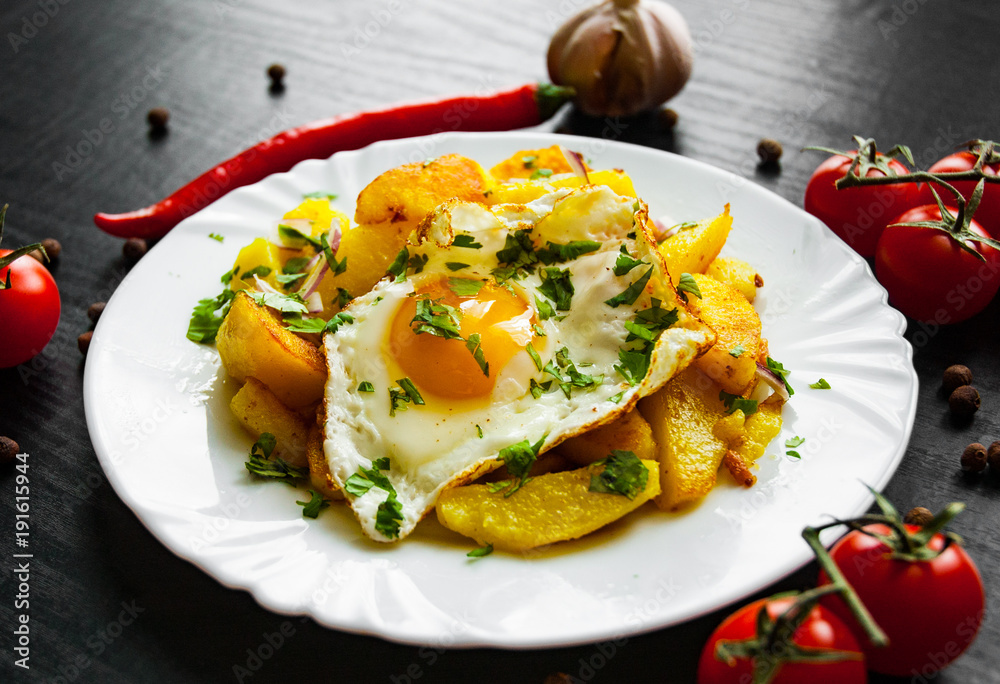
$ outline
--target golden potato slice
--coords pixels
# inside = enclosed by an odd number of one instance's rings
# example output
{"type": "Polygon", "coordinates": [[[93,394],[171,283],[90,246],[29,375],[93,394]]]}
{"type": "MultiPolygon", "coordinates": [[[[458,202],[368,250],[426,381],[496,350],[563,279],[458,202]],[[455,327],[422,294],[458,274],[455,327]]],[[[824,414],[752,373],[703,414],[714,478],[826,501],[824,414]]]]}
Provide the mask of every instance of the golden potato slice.
{"type": "Polygon", "coordinates": [[[251,377],[258,379],[286,406],[297,409],[317,403],[323,395],[327,373],[325,360],[318,348],[289,331],[264,308],[258,305],[243,292],[237,294],[225,320],[220,327],[216,340],[223,366],[233,379],[242,382],[251,377]]]}
{"type": "Polygon", "coordinates": [[[715,436],[713,429],[716,423],[726,415],[725,407],[718,397],[719,388],[711,379],[692,368],[688,368],[655,393],[639,401],[638,408],[649,423],[653,437],[659,451],[661,494],[655,499],[659,508],[671,510],[693,503],[705,496],[715,484],[720,463],[728,448],[727,442],[715,436]]]}
{"type": "Polygon", "coordinates": [[[441,524],[482,544],[492,544],[495,548],[513,551],[522,551],[557,542],[581,537],[622,517],[659,493],[658,465],[656,461],[641,461],[649,473],[645,488],[632,499],[620,494],[588,491],[592,476],[601,472],[601,467],[590,467],[541,475],[530,480],[511,496],[505,497],[503,491],[491,492],[490,485],[471,485],[453,488],[443,492],[436,503],[437,516],[441,524]]]}
{"type": "Polygon", "coordinates": [[[344,496],[331,474],[324,450],[324,437],[322,427],[325,417],[325,412],[321,404],[317,410],[317,420],[310,425],[306,446],[306,454],[308,463],[311,486],[315,489],[325,498],[329,500],[342,500],[344,496]]]}
{"type": "Polygon", "coordinates": [[[358,197],[354,220],[359,225],[371,225],[387,223],[409,226],[405,231],[406,235],[431,211],[448,199],[457,198],[464,201],[484,202],[484,194],[490,187],[490,182],[481,166],[475,161],[456,154],[449,154],[430,161],[407,164],[387,171],[376,178],[363,189],[358,197]]]}
{"type": "Polygon", "coordinates": [[[320,283],[318,290],[324,306],[323,318],[328,319],[341,309],[339,304],[341,291],[345,291],[348,299],[367,293],[386,273],[387,269],[406,241],[409,231],[404,234],[396,232],[394,224],[356,226],[344,232],[336,256],[338,260],[347,259],[346,270],[338,275],[327,274],[320,283]]]}
{"type": "Polygon", "coordinates": [[[763,282],[760,276],[750,264],[738,259],[726,257],[717,257],[708,266],[705,273],[717,280],[732,287],[741,293],[750,303],[754,301],[757,289],[763,282]]]}
{"type": "MultiPolygon", "coordinates": [[[[507,204],[526,204],[561,187],[576,188],[584,185],[583,179],[575,175],[560,178],[504,182],[494,186],[484,199],[488,205],[507,204]]],[[[624,196],[637,197],[630,177],[623,171],[619,170],[589,171],[589,180],[591,185],[604,185],[612,189],[615,193],[624,196]]]]}
{"type": "Polygon", "coordinates": [[[633,409],[610,423],[597,427],[565,441],[556,448],[559,453],[578,465],[585,466],[604,458],[613,450],[625,450],[630,451],[643,460],[656,460],[656,447],[649,424],[638,411],[633,409]]]}
{"type": "Polygon", "coordinates": [[[275,287],[279,286],[274,276],[280,269],[283,262],[280,248],[264,238],[257,238],[241,249],[234,264],[234,269],[238,269],[235,276],[230,282],[231,289],[235,291],[248,288],[253,289],[255,285],[251,274],[255,273],[262,279],[275,287]]]}
{"type": "Polygon", "coordinates": [[[490,176],[499,181],[504,181],[512,179],[528,179],[534,176],[543,178],[553,175],[574,172],[557,144],[544,149],[524,150],[518,152],[490,169],[490,176]]]}
{"type": "Polygon", "coordinates": [[[782,426],[781,405],[769,403],[759,404],[758,410],[747,418],[744,423],[742,436],[730,443],[731,449],[747,461],[755,461],[762,456],[767,446],[780,432],[782,426]]]}
{"type": "Polygon", "coordinates": [[[691,224],[686,224],[673,235],[660,243],[659,250],[664,258],[673,283],[676,286],[682,273],[703,273],[707,267],[718,255],[725,243],[732,226],[732,221],[727,203],[724,213],[714,218],[691,224]]]}
{"type": "Polygon", "coordinates": [[[230,409],[247,431],[256,439],[264,432],[273,434],[276,439],[276,454],[297,467],[305,466],[307,462],[307,440],[310,424],[301,414],[285,406],[264,384],[252,377],[248,377],[242,388],[235,394],[230,403],[230,409]]]}
{"type": "MultiPolygon", "coordinates": [[[[632,197],[637,197],[631,178],[623,171],[618,169],[610,170],[588,171],[588,180],[590,185],[604,185],[610,187],[617,195],[632,197]]],[[[573,188],[582,186],[585,180],[577,175],[552,180],[551,185],[556,188],[565,187],[573,188]]]]}
{"type": "Polygon", "coordinates": [[[703,274],[694,274],[693,277],[701,293],[701,298],[688,293],[688,308],[715,331],[717,335],[716,344],[694,361],[694,365],[718,383],[723,390],[732,394],[742,394],[754,379],[756,370],[756,353],[760,347],[761,321],[756,311],[743,295],[731,287],[703,274]]]}
{"type": "Polygon", "coordinates": [[[349,217],[332,207],[329,200],[325,199],[306,199],[296,208],[284,214],[283,219],[308,219],[312,224],[311,236],[317,237],[322,233],[329,232],[335,224],[343,231],[348,230],[350,223],[349,217]]]}

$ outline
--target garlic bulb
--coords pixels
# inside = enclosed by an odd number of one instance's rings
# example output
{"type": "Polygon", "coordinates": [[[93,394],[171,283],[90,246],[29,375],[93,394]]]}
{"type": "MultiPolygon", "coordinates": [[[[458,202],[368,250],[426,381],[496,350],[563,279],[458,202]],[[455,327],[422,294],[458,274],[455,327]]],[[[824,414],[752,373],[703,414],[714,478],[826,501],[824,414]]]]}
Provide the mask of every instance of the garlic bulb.
{"type": "Polygon", "coordinates": [[[671,6],[658,1],[641,2],[637,0],[607,0],[576,15],[558,29],[551,41],[547,58],[548,72],[553,83],[574,87],[577,93],[575,105],[588,115],[629,115],[661,104],[679,92],[690,76],[693,58],[690,32],[682,16],[671,6]]]}

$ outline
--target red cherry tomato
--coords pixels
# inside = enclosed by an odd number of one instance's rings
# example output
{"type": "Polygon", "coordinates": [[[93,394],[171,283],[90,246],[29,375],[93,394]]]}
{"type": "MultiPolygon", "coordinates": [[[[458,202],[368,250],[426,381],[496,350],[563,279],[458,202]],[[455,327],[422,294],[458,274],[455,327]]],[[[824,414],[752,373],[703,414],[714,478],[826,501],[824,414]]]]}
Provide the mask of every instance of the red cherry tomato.
{"type": "MultiPolygon", "coordinates": [[[[24,256],[15,260],[6,267],[0,269],[0,281],[6,283],[9,271],[11,282],[11,289],[0,289],[0,320],[3,324],[0,336],[0,368],[12,367],[30,359],[43,350],[51,338],[58,324],[61,308],[58,288],[49,271],[33,258],[24,256]]],[[[10,250],[0,250],[0,257],[10,254],[10,250]]]]}
{"type": "MultiPolygon", "coordinates": [[[[929,228],[892,225],[885,229],[877,247],[875,262],[876,277],[888,292],[890,303],[906,315],[921,321],[945,324],[960,322],[979,312],[989,304],[1000,287],[1000,251],[986,245],[971,243],[987,259],[983,262],[963,249],[944,232],[929,228]]],[[[898,217],[894,223],[940,220],[941,215],[937,205],[926,205],[912,209],[898,217]]],[[[987,236],[986,232],[973,219],[969,229],[978,235],[987,236]]]]}
{"type": "MultiPolygon", "coordinates": [[[[845,175],[855,155],[849,156],[833,156],[822,163],[815,171],[807,184],[804,200],[805,210],[818,218],[862,256],[869,257],[874,256],[877,242],[884,228],[895,216],[919,204],[919,190],[916,183],[905,183],[883,186],[856,187],[839,190],[833,184],[845,175]]],[[[902,164],[891,159],[889,165],[897,174],[904,175],[908,172],[902,164]]],[[[883,176],[883,172],[873,169],[866,176],[883,176]]]]}
{"type": "MultiPolygon", "coordinates": [[[[995,238],[1000,237],[1000,185],[987,182],[984,186],[984,192],[978,209],[975,214],[975,219],[995,238]]],[[[973,167],[978,157],[971,152],[963,151],[945,157],[938,161],[927,170],[932,173],[947,173],[968,171],[973,167]]],[[[972,181],[956,181],[951,183],[968,200],[971,196],[976,184],[972,181]]],[[[921,186],[921,204],[935,204],[929,185],[925,184],[921,186]]],[[[935,185],[935,189],[946,204],[954,204],[953,195],[945,189],[935,185]]],[[[995,176],[1000,172],[1000,164],[996,165],[984,165],[983,170],[986,175],[995,176]]]]}
{"type": "MultiPolygon", "coordinates": [[[[867,682],[866,670],[858,641],[844,622],[822,605],[817,605],[793,634],[794,643],[805,648],[845,651],[859,654],[856,659],[820,663],[784,662],[771,684],[854,684],[867,682]]],[[[752,680],[752,661],[740,657],[731,665],[715,657],[716,644],[721,640],[743,640],[755,637],[757,616],[762,606],[766,605],[770,617],[777,618],[793,603],[792,597],[771,600],[765,599],[744,606],[728,617],[716,628],[703,649],[699,662],[697,684],[745,684],[752,680]]]]}
{"type": "MultiPolygon", "coordinates": [[[[837,542],[831,550],[831,556],[872,616],[889,638],[889,645],[881,648],[872,647],[840,598],[832,595],[821,600],[854,630],[865,651],[869,668],[879,673],[911,677],[927,677],[957,658],[974,640],[983,618],[985,599],[981,577],[974,563],[960,546],[953,544],[933,560],[913,562],[891,558],[887,547],[881,541],[854,530],[837,542]]],[[[929,548],[940,551],[945,541],[940,533],[929,541],[929,548]]],[[[830,583],[827,575],[821,571],[818,582],[820,586],[830,583]]],[[[884,525],[873,525],[868,528],[884,533],[889,531],[884,525]]],[[[906,526],[912,531],[919,530],[914,526],[906,526]]]]}

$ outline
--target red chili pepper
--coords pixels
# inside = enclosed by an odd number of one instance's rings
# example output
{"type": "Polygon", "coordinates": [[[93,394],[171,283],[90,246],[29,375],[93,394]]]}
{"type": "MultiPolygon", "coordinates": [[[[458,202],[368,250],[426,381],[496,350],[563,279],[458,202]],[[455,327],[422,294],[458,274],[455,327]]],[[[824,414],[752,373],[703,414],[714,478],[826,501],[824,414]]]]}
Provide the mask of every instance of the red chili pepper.
{"type": "Polygon", "coordinates": [[[400,105],[381,110],[341,115],[308,124],[283,132],[240,153],[203,174],[158,203],[136,211],[120,214],[97,213],[94,218],[95,224],[107,233],[120,237],[161,238],[179,222],[235,188],[254,183],[273,173],[287,171],[303,159],[326,158],[338,151],[358,149],[377,141],[438,133],[445,131],[491,131],[516,129],[535,125],[551,117],[572,94],[572,89],[546,84],[529,84],[517,88],[485,95],[464,96],[400,105]]]}

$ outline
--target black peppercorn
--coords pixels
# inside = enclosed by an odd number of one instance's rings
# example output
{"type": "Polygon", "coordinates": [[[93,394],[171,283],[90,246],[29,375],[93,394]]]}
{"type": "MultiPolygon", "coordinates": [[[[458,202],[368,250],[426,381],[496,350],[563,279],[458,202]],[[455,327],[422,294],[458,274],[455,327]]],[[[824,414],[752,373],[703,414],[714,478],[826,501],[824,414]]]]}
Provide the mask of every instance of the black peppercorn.
{"type": "Polygon", "coordinates": [[[963,452],[961,458],[961,466],[963,471],[978,473],[984,471],[987,465],[987,454],[986,449],[982,444],[976,443],[972,443],[967,446],[963,452]]]}
{"type": "Polygon", "coordinates": [[[678,122],[679,116],[677,112],[671,108],[667,107],[668,108],[662,108],[659,113],[659,121],[663,129],[668,130],[672,130],[678,122]]]}
{"type": "Polygon", "coordinates": [[[276,63],[270,65],[267,70],[267,74],[271,82],[271,88],[281,88],[283,85],[283,80],[286,74],[286,70],[283,65],[276,63]]]}
{"type": "Polygon", "coordinates": [[[96,302],[91,304],[87,311],[87,315],[91,322],[96,324],[105,309],[106,303],[104,302],[96,302]]]}
{"type": "Polygon", "coordinates": [[[13,440],[5,436],[0,436],[0,464],[4,464],[13,462],[16,456],[20,451],[19,445],[13,440]]]}
{"type": "MultiPolygon", "coordinates": [[[[42,247],[49,263],[57,261],[61,253],[61,245],[58,240],[51,238],[46,238],[41,241],[42,247]]],[[[42,263],[46,263],[46,259],[40,250],[36,250],[29,253],[30,256],[42,263]]]]}
{"type": "Polygon", "coordinates": [[[151,128],[155,132],[162,132],[166,130],[168,119],[169,121],[169,111],[165,108],[161,107],[157,107],[150,110],[147,114],[147,120],[151,128]]]}
{"type": "Polygon", "coordinates": [[[945,393],[949,395],[957,388],[966,385],[970,385],[973,379],[972,374],[970,369],[963,365],[957,364],[948,367],[943,373],[942,386],[945,393]]]}
{"type": "Polygon", "coordinates": [[[88,352],[90,343],[93,335],[93,331],[87,331],[78,336],[77,341],[78,347],[81,353],[86,356],[88,352]]]}
{"type": "Polygon", "coordinates": [[[141,238],[128,238],[123,246],[123,254],[125,258],[134,263],[138,261],[149,250],[146,241],[141,238]]]}
{"type": "Polygon", "coordinates": [[[776,163],[781,157],[783,153],[783,147],[779,141],[769,138],[764,138],[759,141],[757,148],[758,155],[763,163],[776,163]]]}
{"type": "Polygon", "coordinates": [[[911,509],[904,517],[904,522],[908,524],[915,525],[923,527],[932,521],[934,517],[933,513],[927,508],[918,506],[911,509]]]}
{"type": "Polygon", "coordinates": [[[958,418],[971,418],[980,406],[980,397],[978,391],[970,385],[964,385],[955,389],[949,396],[949,405],[952,415],[958,418]]]}

